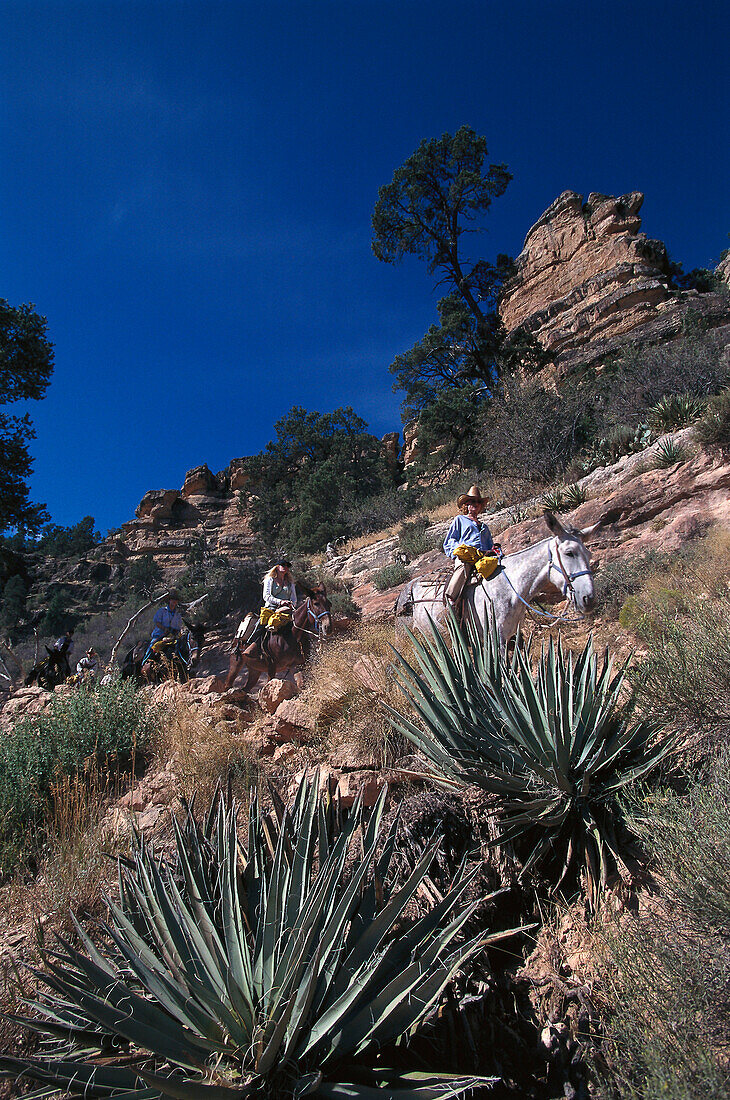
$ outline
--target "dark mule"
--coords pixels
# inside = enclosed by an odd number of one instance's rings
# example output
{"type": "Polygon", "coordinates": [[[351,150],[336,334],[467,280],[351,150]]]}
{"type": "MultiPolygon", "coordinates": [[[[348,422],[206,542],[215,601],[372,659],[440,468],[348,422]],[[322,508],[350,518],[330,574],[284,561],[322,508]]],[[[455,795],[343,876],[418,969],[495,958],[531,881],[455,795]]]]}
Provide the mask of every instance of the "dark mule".
{"type": "Polygon", "coordinates": [[[145,662],[144,658],[149,647],[149,641],[141,641],[129,650],[122,661],[121,672],[121,679],[134,678],[137,683],[158,683],[167,679],[174,679],[185,683],[191,676],[194,668],[201,654],[205,637],[205,628],[197,625],[184,632],[177,638],[171,637],[161,652],[153,652],[145,662]]]}
{"type": "Polygon", "coordinates": [[[249,690],[254,687],[262,673],[266,672],[270,679],[307,662],[310,655],[312,639],[326,637],[332,629],[331,610],[324,585],[319,585],[311,589],[301,589],[307,596],[295,608],[291,624],[278,634],[263,630],[254,642],[244,647],[239,640],[231,657],[229,671],[224,684],[224,691],[232,686],[242,667],[246,666],[248,673],[245,687],[249,690]]]}
{"type": "Polygon", "coordinates": [[[27,687],[36,684],[46,690],[51,691],[58,685],[64,682],[71,672],[66,653],[46,646],[47,657],[34,666],[26,676],[24,682],[27,687]]]}

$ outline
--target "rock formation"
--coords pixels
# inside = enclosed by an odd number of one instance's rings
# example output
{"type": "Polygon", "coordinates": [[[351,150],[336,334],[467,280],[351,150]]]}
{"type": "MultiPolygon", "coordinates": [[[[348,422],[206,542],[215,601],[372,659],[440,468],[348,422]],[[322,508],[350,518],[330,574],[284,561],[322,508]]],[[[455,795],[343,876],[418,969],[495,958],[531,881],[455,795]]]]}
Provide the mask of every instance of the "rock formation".
{"type": "Polygon", "coordinates": [[[617,198],[592,192],[585,203],[582,196],[567,190],[554,202],[529,231],[522,251],[516,260],[517,274],[505,289],[500,312],[508,332],[522,325],[552,353],[561,371],[602,358],[630,341],[657,343],[680,334],[689,309],[700,315],[710,326],[727,326],[730,340],[730,300],[725,292],[677,292],[673,287],[665,245],[639,232],[641,221],[639,214],[644,195],[637,191],[617,198]]]}
{"type": "Polygon", "coordinates": [[[250,557],[252,552],[252,534],[247,517],[241,510],[237,491],[245,484],[246,476],[242,467],[244,459],[236,459],[223,471],[213,474],[206,464],[188,471],[181,490],[152,490],[145,495],[136,510],[136,518],[122,525],[122,536],[130,561],[144,554],[151,554],[163,569],[181,569],[190,550],[202,541],[206,552],[235,557],[250,557]]]}

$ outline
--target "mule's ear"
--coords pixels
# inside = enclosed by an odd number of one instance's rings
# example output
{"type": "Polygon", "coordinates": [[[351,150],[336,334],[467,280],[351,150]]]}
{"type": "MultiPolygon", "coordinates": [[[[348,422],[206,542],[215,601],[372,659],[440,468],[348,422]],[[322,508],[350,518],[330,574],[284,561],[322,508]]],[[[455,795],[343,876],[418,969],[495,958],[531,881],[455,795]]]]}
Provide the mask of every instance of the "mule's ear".
{"type": "Polygon", "coordinates": [[[601,528],[603,524],[603,518],[600,518],[596,523],[580,530],[580,534],[583,539],[587,538],[601,528]]]}
{"type": "Polygon", "coordinates": [[[567,531],[557,516],[552,512],[546,509],[543,514],[546,524],[553,535],[560,536],[567,536],[567,531]]]}

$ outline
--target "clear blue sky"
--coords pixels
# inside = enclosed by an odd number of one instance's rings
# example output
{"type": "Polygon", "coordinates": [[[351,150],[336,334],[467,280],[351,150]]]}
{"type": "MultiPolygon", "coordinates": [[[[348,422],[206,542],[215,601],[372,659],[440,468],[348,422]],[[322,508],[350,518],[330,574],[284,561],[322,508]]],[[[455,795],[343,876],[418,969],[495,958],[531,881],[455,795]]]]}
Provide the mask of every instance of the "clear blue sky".
{"type": "Polygon", "coordinates": [[[47,319],[56,350],[55,374],[46,400],[30,406],[36,429],[33,499],[45,501],[56,523],[69,524],[90,513],[103,531],[127,520],[147,488],[180,487],[187,469],[205,462],[214,470],[267,444],[275,421],[295,403],[321,412],[350,403],[379,435],[401,426],[387,365],[433,321],[438,292],[417,260],[395,267],[378,263],[370,251],[370,218],[378,189],[421,141],[467,123],[488,139],[490,159],[508,164],[515,180],[492,210],[481,254],[518,253],[529,227],[561,191],[646,192],[642,226],[688,268],[716,263],[730,230],[730,124],[727,89],[730,6],[726,0],[594,3],[468,0],[299,0],[256,2],[225,0],[2,0],[0,7],[0,296],[15,304],[31,301],[47,319]]]}

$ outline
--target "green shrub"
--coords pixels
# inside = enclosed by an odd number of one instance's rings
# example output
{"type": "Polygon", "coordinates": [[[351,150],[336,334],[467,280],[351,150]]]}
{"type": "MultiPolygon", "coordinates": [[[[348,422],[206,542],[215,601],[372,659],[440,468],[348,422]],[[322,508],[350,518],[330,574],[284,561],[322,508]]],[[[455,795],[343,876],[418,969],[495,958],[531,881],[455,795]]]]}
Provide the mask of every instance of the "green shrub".
{"type": "Polygon", "coordinates": [[[724,451],[730,450],[730,387],[723,391],[710,401],[704,414],[698,422],[695,432],[696,436],[701,443],[712,446],[718,446],[724,451]]]}
{"type": "Polygon", "coordinates": [[[584,487],[577,484],[571,484],[566,487],[563,495],[564,507],[569,511],[576,509],[587,500],[587,493],[584,487]]]}
{"type": "Polygon", "coordinates": [[[648,411],[647,420],[650,428],[658,434],[670,432],[686,426],[698,419],[702,414],[706,405],[705,399],[688,394],[669,394],[662,398],[648,411]]]}
{"type": "Polygon", "coordinates": [[[398,531],[399,545],[402,552],[412,559],[434,549],[434,540],[432,536],[428,536],[427,531],[430,524],[428,516],[420,515],[411,520],[403,523],[398,531]]]}
{"type": "Polygon", "coordinates": [[[554,866],[554,886],[580,873],[594,907],[608,877],[626,855],[626,840],[619,796],[626,787],[653,771],[668,753],[673,742],[659,736],[659,725],[644,720],[632,722],[632,702],[621,704],[625,683],[625,669],[614,675],[607,654],[601,670],[590,640],[577,658],[563,652],[560,641],[543,652],[534,675],[529,650],[518,638],[511,660],[501,653],[496,628],[486,631],[482,643],[470,628],[465,636],[452,614],[448,619],[452,652],[437,632],[416,648],[418,672],[401,656],[395,670],[398,683],[419,717],[421,724],[387,706],[393,724],[425,753],[434,774],[459,785],[475,784],[494,796],[502,817],[499,840],[515,842],[525,855],[524,873],[541,863],[554,866]]]}
{"type": "Polygon", "coordinates": [[[666,590],[666,595],[643,600],[639,628],[648,650],[647,657],[631,672],[642,706],[662,721],[675,723],[702,736],[724,733],[730,726],[730,596],[726,591],[714,594],[712,599],[682,595],[679,605],[674,590],[666,590]]]}
{"type": "Polygon", "coordinates": [[[576,483],[566,486],[555,486],[543,494],[540,499],[542,507],[553,512],[572,511],[586,501],[587,494],[584,488],[576,483]]]}
{"type": "Polygon", "coordinates": [[[730,1097],[730,1081],[725,1054],[730,1033],[730,861],[730,760],[725,750],[706,779],[685,796],[670,794],[641,801],[632,800],[632,825],[656,863],[662,891],[636,918],[626,920],[606,938],[611,969],[607,991],[610,1007],[609,1042],[602,1047],[608,1063],[608,1085],[611,1095],[644,1100],[700,1100],[730,1097]]]}
{"type": "Polygon", "coordinates": [[[348,538],[354,537],[384,530],[403,520],[418,508],[418,493],[415,488],[404,489],[392,487],[361,502],[354,502],[346,509],[345,518],[348,538]]]}
{"type": "Polygon", "coordinates": [[[409,569],[403,564],[399,562],[395,562],[382,568],[374,573],[372,580],[374,587],[379,591],[383,591],[401,584],[408,580],[410,577],[409,569]]]}
{"type": "Polygon", "coordinates": [[[143,756],[155,728],[156,718],[144,696],[136,691],[131,681],[115,681],[107,685],[82,686],[71,695],[53,699],[47,714],[19,721],[0,741],[0,876],[6,876],[24,851],[33,859],[44,832],[52,786],[65,776],[83,776],[99,770],[111,780],[134,767],[135,758],[143,756]]]}
{"type": "Polygon", "coordinates": [[[644,626],[647,618],[644,603],[640,597],[636,595],[631,595],[626,598],[620,610],[618,616],[618,621],[621,627],[625,630],[634,633],[640,633],[644,626]]]}
{"type": "Polygon", "coordinates": [[[553,512],[559,513],[563,510],[565,502],[564,493],[564,488],[560,486],[556,486],[542,494],[540,499],[540,503],[543,508],[553,512]]]}
{"type": "Polygon", "coordinates": [[[133,860],[120,868],[120,900],[110,907],[107,941],[97,948],[80,929],[80,948],[64,943],[42,957],[51,994],[39,992],[33,1017],[22,1022],[46,1038],[38,1057],[0,1058],[0,1070],[92,1098],[118,1092],[142,1100],[161,1095],[184,1098],[285,1100],[308,1095],[356,1100],[379,1096],[424,1096],[446,1100],[490,1079],[434,1074],[403,1075],[380,1064],[373,1072],[362,1059],[416,1028],[440,997],[445,985],[484,940],[456,939],[479,903],[465,898],[477,872],[458,871],[443,901],[419,918],[406,920],[406,909],[421,886],[439,845],[432,842],[400,890],[389,872],[397,841],[398,816],[380,837],[385,791],[367,820],[359,800],[347,816],[316,781],[301,783],[294,807],[262,819],[256,798],[252,799],[246,838],[237,836],[236,806],[213,805],[203,828],[191,816],[176,826],[176,868],[156,857],[142,842],[133,860]]]}
{"type": "Polygon", "coordinates": [[[335,592],[328,596],[332,611],[337,615],[352,619],[359,619],[361,614],[361,610],[352,598],[351,594],[346,590],[335,592]]]}

